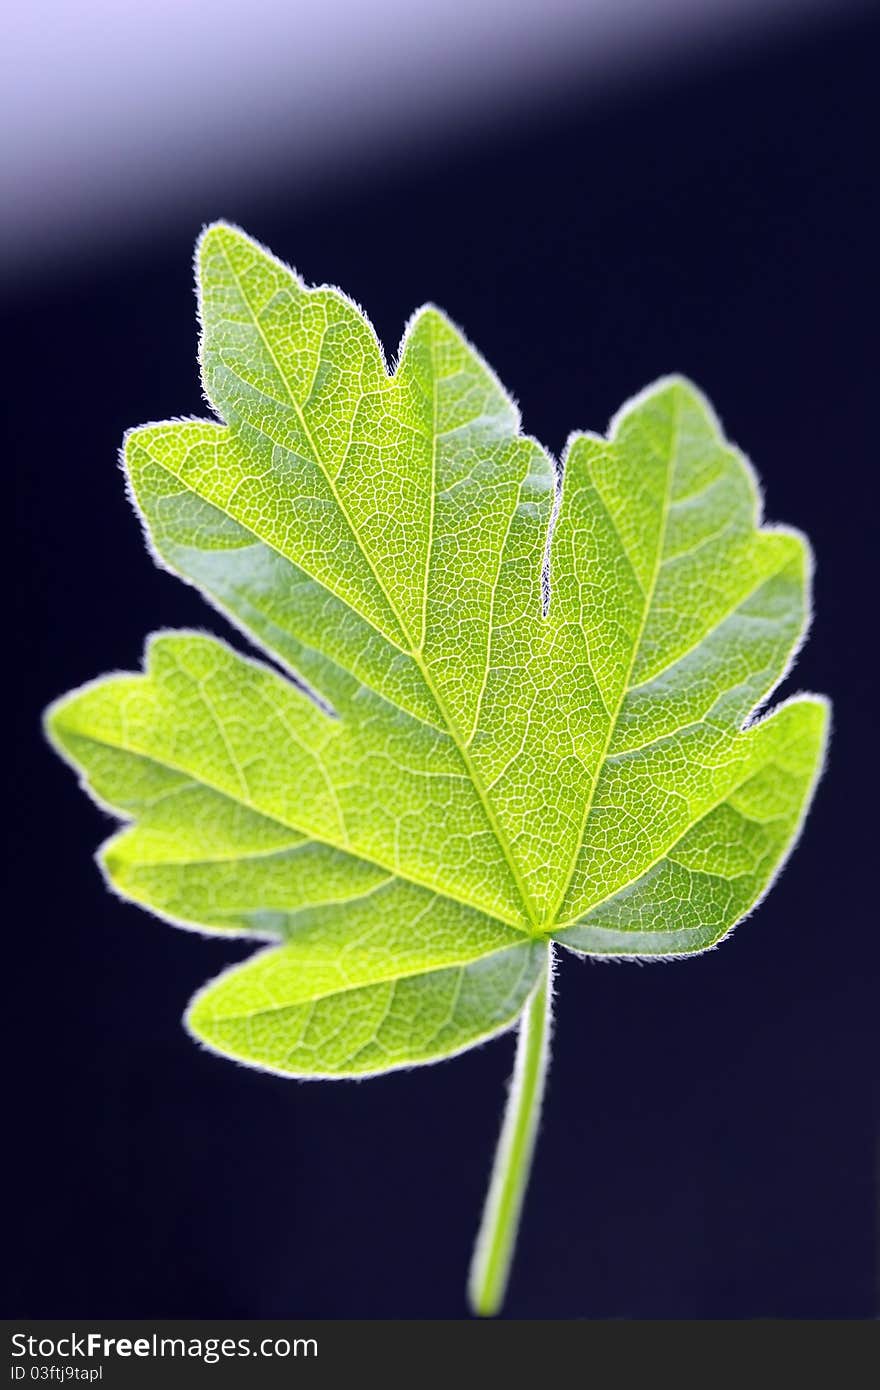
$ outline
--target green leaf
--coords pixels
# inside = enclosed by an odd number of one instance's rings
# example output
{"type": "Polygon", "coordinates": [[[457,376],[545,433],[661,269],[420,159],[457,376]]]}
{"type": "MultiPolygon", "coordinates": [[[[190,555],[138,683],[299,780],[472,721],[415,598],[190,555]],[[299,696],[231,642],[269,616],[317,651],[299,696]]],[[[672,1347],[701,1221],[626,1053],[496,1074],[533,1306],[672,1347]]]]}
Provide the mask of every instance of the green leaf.
{"type": "Polygon", "coordinates": [[[194,999],[186,1021],[196,1036],[225,1054],[281,1072],[305,1076],[350,1076],[386,1070],[451,1055],[513,1024],[536,981],[547,948],[442,897],[393,882],[360,898],[310,911],[286,945],[268,949],[220,978],[194,999]]]}
{"type": "Polygon", "coordinates": [[[803,695],[755,718],[789,665],[809,619],[809,547],[794,530],[761,526],[758,484],[699,393],[683,379],[665,379],[625,406],[607,438],[574,434],[566,451],[559,499],[553,462],[521,429],[517,410],[492,373],[444,315],[430,306],[411,319],[392,373],[362,312],[335,289],[306,289],[291,271],[240,232],[220,223],[203,235],[198,257],[204,387],[220,421],[166,422],[130,432],[124,458],[132,496],[158,560],[196,586],[277,664],[280,673],[203,634],[160,634],[150,640],[144,674],[112,676],[69,695],[49,711],[49,735],[101,803],[130,823],[102,849],[104,872],[117,891],[173,922],[280,942],[222,975],[195,998],[187,1020],[196,1037],[237,1060],[296,1075],[359,1075],[446,1057],[512,1025],[545,975],[552,941],[592,955],[649,958],[690,954],[713,946],[761,899],[796,839],[822,762],[828,710],[822,698],[803,695]]]}

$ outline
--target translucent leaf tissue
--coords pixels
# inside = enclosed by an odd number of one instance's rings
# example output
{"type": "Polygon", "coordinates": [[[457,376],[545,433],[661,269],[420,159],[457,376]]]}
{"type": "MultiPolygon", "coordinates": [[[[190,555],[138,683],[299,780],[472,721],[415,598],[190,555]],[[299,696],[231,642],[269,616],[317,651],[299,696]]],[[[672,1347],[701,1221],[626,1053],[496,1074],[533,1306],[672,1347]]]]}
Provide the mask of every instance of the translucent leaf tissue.
{"type": "Polygon", "coordinates": [[[112,887],[172,923],[271,943],[200,990],[185,1016],[192,1035],[219,1054],[290,1077],[353,1078],[441,1060],[518,1026],[517,1064],[471,1274],[472,1307],[493,1314],[503,1299],[537,1126],[546,1067],[554,949],[602,957],[673,960],[712,948],[763,898],[796,840],[822,764],[829,710],[823,698],[805,694],[758,713],[788,669],[809,621],[810,549],[794,529],[761,525],[761,496],[752,468],[724,438],[708,402],[683,378],[663,379],[623,407],[607,435],[572,434],[560,470],[538,443],[521,432],[518,410],[486,364],[439,309],[427,306],[410,320],[392,372],[364,314],[336,289],[312,289],[241,231],[217,223],[200,238],[198,258],[203,386],[218,418],[149,425],[128,434],[123,455],[130,493],[157,561],[201,590],[273,663],[246,658],[213,636],[165,631],[148,639],[143,673],[110,676],[73,691],[47,712],[48,735],[96,799],[126,823],[99,853],[112,887]]]}

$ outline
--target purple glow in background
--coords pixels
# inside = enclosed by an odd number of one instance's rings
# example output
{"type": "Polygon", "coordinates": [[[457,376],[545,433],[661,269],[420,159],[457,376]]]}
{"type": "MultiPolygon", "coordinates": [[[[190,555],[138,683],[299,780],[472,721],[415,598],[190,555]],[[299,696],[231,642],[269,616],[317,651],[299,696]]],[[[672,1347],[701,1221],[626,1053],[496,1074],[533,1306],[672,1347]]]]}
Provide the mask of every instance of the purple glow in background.
{"type": "Polygon", "coordinates": [[[467,140],[469,133],[552,106],[559,99],[585,100],[616,82],[634,81],[667,63],[704,61],[735,44],[759,44],[764,35],[806,15],[840,12],[844,0],[615,0],[345,0],[235,0],[77,0],[32,0],[11,10],[4,22],[0,83],[0,257],[8,274],[36,258],[63,256],[157,226],[170,208],[201,210],[206,198],[223,207],[226,190],[283,183],[286,191],[324,186],[389,158],[413,158],[431,139],[467,140]]]}

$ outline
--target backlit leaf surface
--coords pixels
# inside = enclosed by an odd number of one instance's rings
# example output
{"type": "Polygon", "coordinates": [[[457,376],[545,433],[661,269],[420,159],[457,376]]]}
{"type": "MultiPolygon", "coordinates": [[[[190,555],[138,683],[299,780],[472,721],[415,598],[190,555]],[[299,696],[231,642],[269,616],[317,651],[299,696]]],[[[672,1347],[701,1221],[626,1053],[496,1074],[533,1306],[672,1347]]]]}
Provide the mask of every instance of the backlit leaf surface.
{"type": "Polygon", "coordinates": [[[111,676],[72,693],[49,711],[50,736],[99,800],[128,823],[100,852],[107,875],[118,892],[176,923],[275,941],[198,993],[187,1018],[196,1036],[230,1057],[296,1076],[354,1076],[446,1057],[512,1025],[539,978],[552,942],[589,955],[647,958],[686,955],[716,944],[762,897],[797,836],[822,760],[828,709],[820,697],[800,696],[757,718],[756,712],[785,673],[808,621],[810,549],[796,531],[762,526],[757,482],[698,392],[684,379],[663,380],[624,407],[606,438],[576,433],[566,449],[558,500],[555,464],[521,429],[517,410],[488,367],[441,312],[428,306],[411,319],[392,372],[363,313],[335,289],[306,289],[289,269],[236,229],[219,223],[199,243],[203,385],[219,419],[149,425],[128,435],[124,458],[132,496],[160,561],[197,587],[276,663],[247,659],[212,637],[178,631],[150,638],[143,674],[111,676]]]}

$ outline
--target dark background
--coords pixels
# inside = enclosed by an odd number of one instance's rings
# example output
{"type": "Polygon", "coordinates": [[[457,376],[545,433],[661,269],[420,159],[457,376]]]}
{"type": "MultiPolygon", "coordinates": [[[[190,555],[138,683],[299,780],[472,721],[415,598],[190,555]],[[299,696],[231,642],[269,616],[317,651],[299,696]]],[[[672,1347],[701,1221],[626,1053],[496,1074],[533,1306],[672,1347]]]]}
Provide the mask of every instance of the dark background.
{"type": "Polygon", "coordinates": [[[315,281],[337,282],[366,307],[391,350],[411,309],[427,298],[441,303],[485,353],[520,401],[527,429],[558,451],[571,428],[602,428],[624,398],[667,370],[686,371],[711,395],[732,437],[754,458],[766,485],[768,515],[805,529],[818,555],[815,625],[786,689],[828,691],[836,708],[830,765],[797,854],[766,904],[721,950],[685,963],[631,969],[562,959],[549,1098],[506,1313],[519,1317],[869,1317],[876,1311],[875,1079],[878,1059],[874,794],[866,759],[875,731],[873,582],[877,563],[877,207],[878,25],[865,14],[809,25],[729,58],[635,82],[583,106],[571,94],[554,109],[455,141],[300,199],[280,171],[273,193],[237,193],[175,217],[126,252],[29,274],[5,294],[2,374],[11,417],[5,455],[16,493],[5,533],[15,558],[7,731],[12,758],[6,1024],[8,1199],[5,1310],[26,1317],[457,1316],[513,1052],[510,1037],[446,1064],[358,1084],[299,1084],[238,1068],[194,1048],[178,1021],[193,989],[247,949],[174,931],[106,894],[89,856],[111,827],[40,740],[39,711],[49,699],[106,669],[136,667],[149,629],[189,623],[224,633],[223,621],[184,586],[151,566],[114,462],[123,429],[142,421],[205,411],[197,383],[190,250],[201,221],[221,215],[240,223],[315,281]]]}

